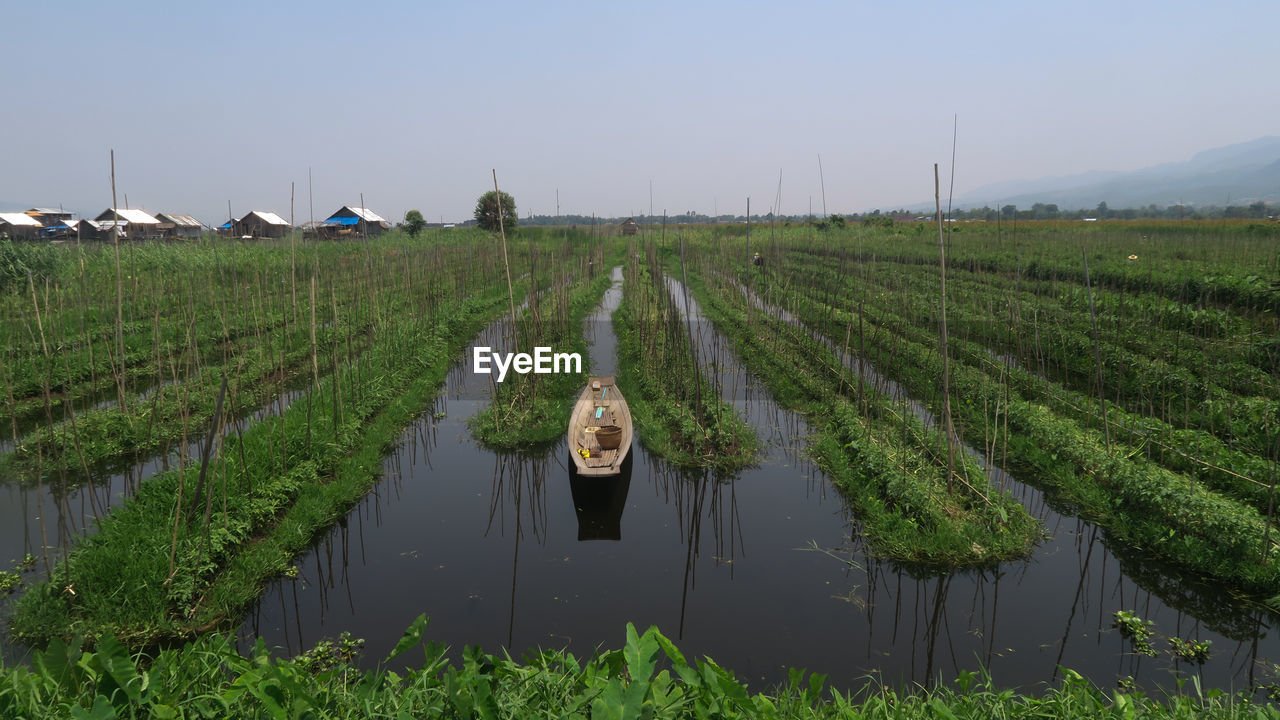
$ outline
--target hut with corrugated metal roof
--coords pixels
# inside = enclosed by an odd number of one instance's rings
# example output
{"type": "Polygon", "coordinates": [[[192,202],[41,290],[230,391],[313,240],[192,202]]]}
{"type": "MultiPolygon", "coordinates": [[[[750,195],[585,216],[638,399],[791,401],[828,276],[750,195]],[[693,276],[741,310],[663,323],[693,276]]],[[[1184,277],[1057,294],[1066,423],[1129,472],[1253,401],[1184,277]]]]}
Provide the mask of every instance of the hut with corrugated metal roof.
{"type": "Polygon", "coordinates": [[[248,213],[233,224],[233,234],[242,237],[248,236],[255,238],[284,238],[291,229],[290,224],[280,216],[274,212],[254,210],[248,213]]]}
{"type": "Polygon", "coordinates": [[[60,208],[37,208],[30,209],[23,213],[40,223],[41,228],[38,232],[38,238],[48,240],[60,240],[74,237],[74,226],[73,213],[65,211],[60,208]]]}
{"type": "Polygon", "coordinates": [[[99,228],[108,230],[107,236],[102,239],[110,239],[109,231],[114,230],[123,237],[132,240],[156,238],[160,236],[159,221],[153,216],[140,209],[117,209],[107,208],[94,219],[99,223],[99,228]]]}
{"type": "Polygon", "coordinates": [[[632,218],[628,218],[619,224],[620,230],[622,235],[637,235],[639,227],[637,222],[632,218]]]}
{"type": "Polygon", "coordinates": [[[325,234],[332,236],[348,236],[363,237],[367,235],[377,235],[391,228],[391,224],[379,215],[364,207],[343,206],[324,221],[325,234]]]}
{"type": "Polygon", "coordinates": [[[188,215],[172,213],[159,213],[155,216],[160,222],[160,231],[165,238],[172,239],[196,239],[200,237],[204,230],[203,224],[192,216],[188,215]]]}
{"type": "Polygon", "coordinates": [[[11,239],[35,239],[41,227],[40,222],[25,213],[19,212],[2,212],[0,216],[0,235],[6,236],[11,239]]]}
{"type": "Polygon", "coordinates": [[[24,213],[36,220],[45,228],[53,228],[62,225],[67,225],[73,216],[73,213],[65,211],[60,208],[31,208],[24,213]]]}

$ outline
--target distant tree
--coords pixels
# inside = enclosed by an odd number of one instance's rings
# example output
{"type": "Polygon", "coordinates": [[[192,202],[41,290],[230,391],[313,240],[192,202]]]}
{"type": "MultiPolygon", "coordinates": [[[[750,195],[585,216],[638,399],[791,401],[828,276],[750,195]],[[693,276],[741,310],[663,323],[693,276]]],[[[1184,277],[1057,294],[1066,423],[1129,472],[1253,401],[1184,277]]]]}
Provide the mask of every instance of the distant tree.
{"type": "Polygon", "coordinates": [[[417,237],[426,226],[426,222],[421,212],[415,208],[407,211],[404,218],[403,227],[410,237],[417,237]]]}
{"type": "Polygon", "coordinates": [[[1096,216],[1100,219],[1104,219],[1110,216],[1110,211],[1106,202],[1102,201],[1096,206],[1096,216]]]}
{"type": "Polygon", "coordinates": [[[829,221],[832,226],[836,228],[842,228],[846,226],[846,220],[841,214],[833,214],[829,217],[829,221]]]}
{"type": "Polygon", "coordinates": [[[1016,205],[1009,204],[1002,207],[1000,213],[1001,211],[1001,216],[1007,219],[1013,219],[1016,215],[1016,205]]]}
{"type": "Polygon", "coordinates": [[[497,191],[488,191],[478,199],[474,214],[478,227],[494,232],[499,231],[499,204],[501,205],[501,223],[507,229],[514,229],[518,224],[516,204],[513,197],[505,192],[501,192],[500,199],[497,191]]]}

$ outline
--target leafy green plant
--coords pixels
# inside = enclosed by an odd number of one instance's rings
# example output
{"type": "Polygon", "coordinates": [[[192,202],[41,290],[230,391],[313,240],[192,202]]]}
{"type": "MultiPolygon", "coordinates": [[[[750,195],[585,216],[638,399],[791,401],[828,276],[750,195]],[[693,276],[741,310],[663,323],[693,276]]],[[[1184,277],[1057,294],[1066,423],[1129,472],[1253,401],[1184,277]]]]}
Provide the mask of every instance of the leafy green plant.
{"type": "Polygon", "coordinates": [[[426,641],[427,618],[419,616],[406,631],[386,659],[372,670],[357,670],[331,646],[323,643],[296,659],[273,659],[261,639],[243,654],[225,637],[209,636],[151,655],[131,654],[115,638],[104,637],[92,651],[61,640],[34,654],[30,666],[0,667],[0,718],[271,718],[561,718],[627,720],[742,718],[817,720],[860,718],[932,719],[937,718],[1276,718],[1275,708],[1255,705],[1247,694],[1229,695],[1216,691],[1154,698],[1126,688],[1105,694],[1072,669],[1063,669],[1062,684],[1024,693],[998,688],[985,670],[959,673],[956,690],[944,685],[893,690],[874,678],[848,693],[828,688],[826,676],[793,668],[783,684],[763,692],[751,690],[730,671],[708,658],[690,659],[654,626],[641,633],[628,623],[623,647],[580,658],[563,651],[542,651],[517,660],[468,646],[457,663],[447,660],[445,647],[426,641]],[[416,647],[423,655],[400,672],[386,669],[393,659],[403,663],[416,647]]]}
{"type": "Polygon", "coordinates": [[[1209,659],[1211,641],[1207,640],[1202,641],[1170,637],[1169,641],[1171,653],[1180,659],[1201,665],[1209,659]]]}
{"type": "Polygon", "coordinates": [[[364,639],[352,638],[350,632],[343,631],[336,640],[323,639],[312,648],[297,656],[294,661],[301,669],[314,675],[331,670],[341,665],[351,665],[363,651],[365,643],[364,639]]]}
{"type": "Polygon", "coordinates": [[[1149,641],[1153,633],[1154,623],[1143,619],[1130,611],[1119,610],[1114,613],[1113,620],[1113,626],[1119,629],[1121,636],[1132,641],[1135,653],[1154,657],[1157,653],[1149,641]]]}

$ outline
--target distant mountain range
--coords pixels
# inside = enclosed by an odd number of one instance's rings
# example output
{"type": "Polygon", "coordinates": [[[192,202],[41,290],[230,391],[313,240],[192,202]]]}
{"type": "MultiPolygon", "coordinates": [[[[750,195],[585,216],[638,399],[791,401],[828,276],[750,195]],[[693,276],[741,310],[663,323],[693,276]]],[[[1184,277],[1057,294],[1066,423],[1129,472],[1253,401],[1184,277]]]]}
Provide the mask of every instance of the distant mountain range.
{"type": "MultiPolygon", "coordinates": [[[[1093,171],[1073,175],[992,183],[957,197],[955,207],[964,208],[1013,204],[1026,209],[1036,203],[1056,204],[1063,210],[1095,207],[1104,201],[1112,208],[1136,208],[1154,204],[1162,208],[1180,203],[1197,206],[1247,205],[1255,202],[1280,203],[1280,137],[1271,136],[1201,152],[1185,162],[1166,163],[1129,172],[1093,171]]],[[[932,202],[920,205],[932,210],[932,202]]]]}

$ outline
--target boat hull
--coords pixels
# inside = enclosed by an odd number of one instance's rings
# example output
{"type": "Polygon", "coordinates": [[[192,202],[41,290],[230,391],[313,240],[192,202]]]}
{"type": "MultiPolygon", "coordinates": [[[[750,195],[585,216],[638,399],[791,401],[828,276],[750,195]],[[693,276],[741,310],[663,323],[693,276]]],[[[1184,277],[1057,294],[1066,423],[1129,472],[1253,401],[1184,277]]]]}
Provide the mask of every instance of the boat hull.
{"type": "Polygon", "coordinates": [[[579,476],[611,476],[619,474],[629,453],[633,438],[633,429],[629,409],[623,396],[616,386],[615,378],[611,376],[590,378],[572,411],[567,438],[571,456],[579,476]],[[602,449],[594,437],[595,429],[609,425],[616,425],[622,429],[622,437],[617,450],[602,449]]]}

